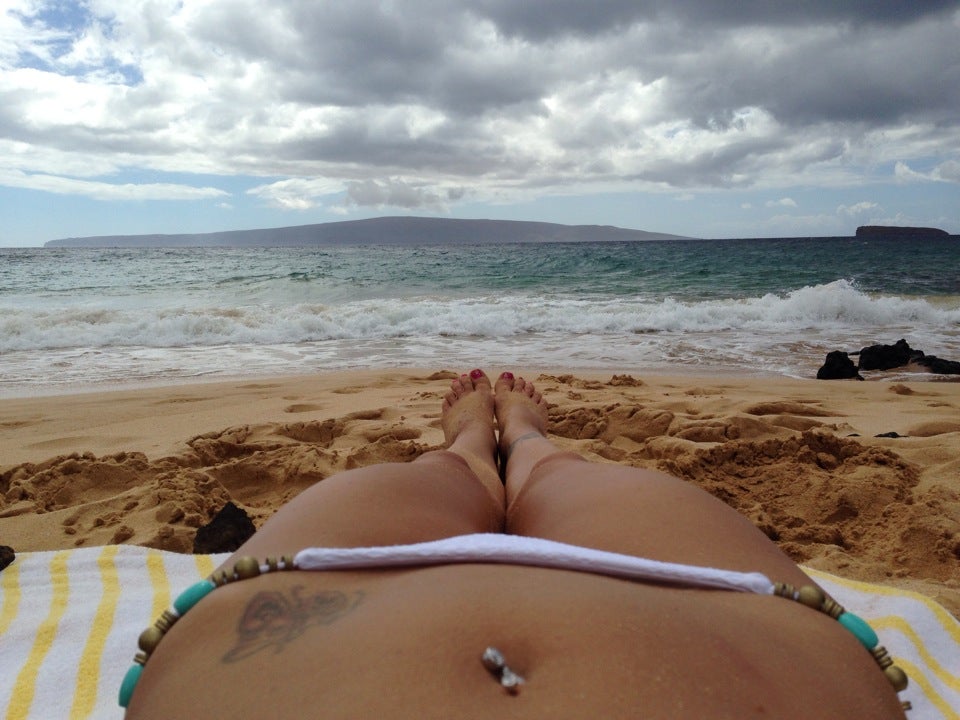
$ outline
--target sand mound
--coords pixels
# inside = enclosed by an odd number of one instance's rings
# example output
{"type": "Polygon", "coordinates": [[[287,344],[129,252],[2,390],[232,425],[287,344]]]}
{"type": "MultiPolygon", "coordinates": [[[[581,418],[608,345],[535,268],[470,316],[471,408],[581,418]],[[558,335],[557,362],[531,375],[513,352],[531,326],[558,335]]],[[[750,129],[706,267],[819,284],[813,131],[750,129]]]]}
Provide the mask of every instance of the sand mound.
{"type": "Polygon", "coordinates": [[[757,442],[734,442],[658,463],[662,469],[695,482],[749,517],[798,562],[816,565],[819,558],[829,556],[831,569],[846,570],[856,564],[858,573],[896,577],[914,576],[941,582],[953,578],[960,555],[960,498],[943,492],[917,493],[920,470],[891,451],[821,433],[805,432],[798,437],[757,442]]]}
{"type": "Polygon", "coordinates": [[[7,537],[18,536],[28,541],[16,543],[19,549],[41,549],[126,542],[180,552],[191,552],[196,528],[208,522],[228,500],[244,508],[258,525],[304,489],[341,470],[379,462],[412,460],[428,448],[413,441],[422,433],[416,428],[380,422],[383,412],[369,411],[318,421],[237,426],[191,438],[184,453],[151,461],[141,453],[122,453],[98,458],[91,453],[63,455],[41,463],[23,463],[0,474],[0,514],[7,537]],[[40,517],[39,533],[25,526],[40,517]],[[345,436],[347,440],[343,449],[333,447],[345,436]]]}

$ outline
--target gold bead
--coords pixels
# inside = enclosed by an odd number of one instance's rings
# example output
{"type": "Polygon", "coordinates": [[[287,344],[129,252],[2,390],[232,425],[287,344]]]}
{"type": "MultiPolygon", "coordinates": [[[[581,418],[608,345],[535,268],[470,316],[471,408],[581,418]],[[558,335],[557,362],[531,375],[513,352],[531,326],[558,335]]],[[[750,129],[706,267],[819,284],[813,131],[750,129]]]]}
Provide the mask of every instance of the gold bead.
{"type": "Polygon", "coordinates": [[[216,586],[221,587],[229,582],[230,578],[226,570],[219,570],[212,575],[210,579],[216,586]]]}
{"type": "Polygon", "coordinates": [[[277,558],[273,557],[267,557],[265,561],[269,568],[269,572],[273,572],[278,570],[278,562],[277,558]]]}
{"type": "Polygon", "coordinates": [[[845,611],[845,608],[830,597],[825,597],[821,609],[825,613],[834,619],[838,619],[845,611]]]}
{"type": "Polygon", "coordinates": [[[154,625],[161,633],[166,633],[178,619],[178,616],[173,614],[170,610],[165,610],[157,620],[154,625]]]}
{"type": "Polygon", "coordinates": [[[777,581],[774,586],[774,594],[778,596],[790,599],[793,599],[795,595],[795,588],[791,585],[777,581]]]}
{"type": "Polygon", "coordinates": [[[885,647],[879,645],[871,650],[871,652],[881,669],[885,669],[893,664],[888,652],[885,647]]]}
{"type": "Polygon", "coordinates": [[[145,665],[149,657],[147,653],[141,651],[136,654],[134,658],[134,663],[141,665],[145,665]]]}
{"type": "Polygon", "coordinates": [[[289,555],[283,555],[280,559],[283,564],[285,570],[291,570],[296,569],[293,561],[293,557],[289,555]]]}
{"type": "Polygon", "coordinates": [[[260,562],[255,558],[247,556],[239,558],[234,567],[234,573],[239,580],[254,578],[260,575],[260,562]]]}
{"type": "Polygon", "coordinates": [[[800,603],[808,607],[818,610],[823,606],[826,597],[822,590],[815,586],[810,585],[806,585],[799,588],[797,599],[800,603]]]}
{"type": "Polygon", "coordinates": [[[914,708],[912,708],[912,703],[909,701],[904,701],[900,703],[904,712],[910,711],[914,708]]]}
{"type": "Polygon", "coordinates": [[[902,692],[908,685],[908,678],[905,672],[900,668],[894,665],[892,665],[884,669],[884,673],[896,692],[902,692]]]}
{"type": "Polygon", "coordinates": [[[153,652],[166,633],[155,626],[151,626],[142,632],[138,639],[138,644],[139,648],[149,655],[153,652]]]}

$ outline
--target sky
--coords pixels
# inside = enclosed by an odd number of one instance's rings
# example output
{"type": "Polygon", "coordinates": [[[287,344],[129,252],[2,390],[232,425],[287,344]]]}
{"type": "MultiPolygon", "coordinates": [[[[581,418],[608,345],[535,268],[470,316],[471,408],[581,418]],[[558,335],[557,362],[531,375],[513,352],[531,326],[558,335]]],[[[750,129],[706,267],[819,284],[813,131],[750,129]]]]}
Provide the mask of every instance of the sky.
{"type": "Polygon", "coordinates": [[[859,224],[928,225],[960,234],[960,1],[750,0],[394,0],[0,0],[0,246],[38,246],[51,239],[95,235],[204,232],[286,226],[394,215],[503,219],[607,225],[704,238],[852,235],[859,224]]]}

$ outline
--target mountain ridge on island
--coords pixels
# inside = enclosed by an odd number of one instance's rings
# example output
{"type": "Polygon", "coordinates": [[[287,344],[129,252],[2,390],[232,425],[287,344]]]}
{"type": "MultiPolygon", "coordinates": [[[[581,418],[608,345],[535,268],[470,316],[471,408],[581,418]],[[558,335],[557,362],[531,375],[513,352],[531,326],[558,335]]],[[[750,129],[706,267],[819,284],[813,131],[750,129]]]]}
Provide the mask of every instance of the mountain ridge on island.
{"type": "Polygon", "coordinates": [[[868,225],[864,226],[859,226],[856,231],[856,238],[875,237],[903,237],[907,238],[922,237],[947,237],[951,234],[941,229],[928,227],[891,226],[875,225],[868,225]]]}
{"type": "Polygon", "coordinates": [[[578,242],[668,240],[690,239],[682,236],[621,228],[607,225],[574,225],[529,221],[439,218],[407,216],[389,216],[365,219],[273,228],[188,234],[153,234],[76,237],[52,240],[43,245],[48,248],[97,247],[142,248],[147,247],[295,247],[321,245],[382,244],[387,245],[444,244],[578,242]]]}

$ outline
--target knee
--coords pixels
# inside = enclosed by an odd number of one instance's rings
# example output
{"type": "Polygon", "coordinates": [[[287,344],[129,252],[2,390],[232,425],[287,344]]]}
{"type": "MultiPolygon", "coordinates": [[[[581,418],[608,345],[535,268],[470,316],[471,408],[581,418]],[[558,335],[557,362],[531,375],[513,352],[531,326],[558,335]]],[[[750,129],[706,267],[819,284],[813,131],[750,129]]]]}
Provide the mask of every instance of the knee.
{"type": "Polygon", "coordinates": [[[544,480],[557,475],[564,474],[569,470],[578,474],[583,472],[583,465],[591,463],[578,453],[571,451],[561,451],[549,455],[536,462],[532,467],[528,476],[525,486],[532,482],[544,480]]]}
{"type": "Polygon", "coordinates": [[[457,454],[448,450],[432,450],[421,455],[413,461],[413,463],[446,465],[450,470],[467,473],[474,475],[468,463],[464,458],[457,454]]]}
{"type": "MultiPolygon", "coordinates": [[[[525,504],[531,495],[535,498],[542,495],[539,491],[542,486],[569,479],[576,479],[577,485],[591,463],[576,452],[568,451],[562,451],[550,455],[536,462],[531,469],[529,474],[507,508],[508,523],[510,517],[515,516],[525,504]]],[[[548,498],[551,493],[547,490],[548,498]]]]}

